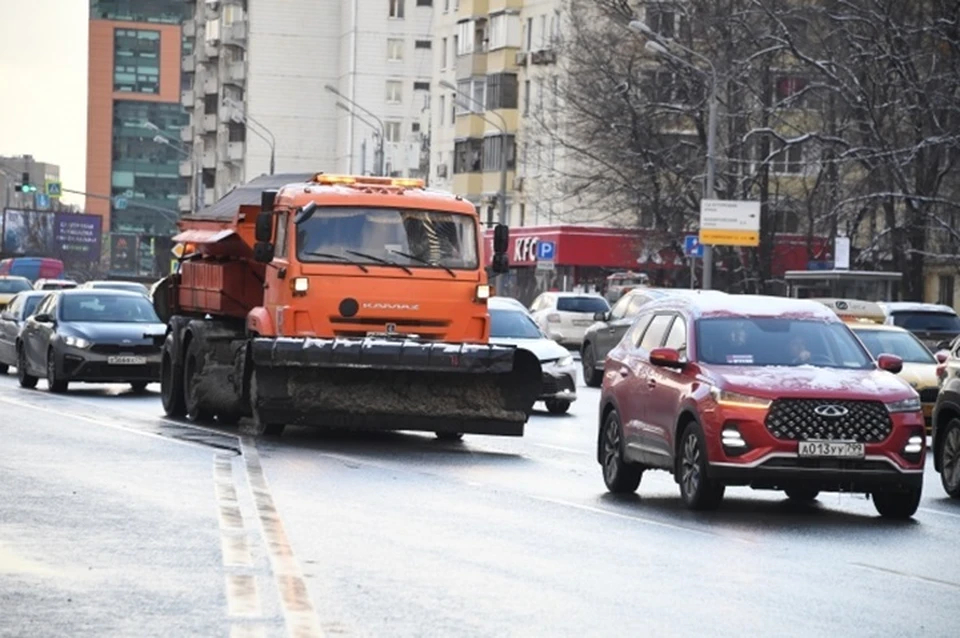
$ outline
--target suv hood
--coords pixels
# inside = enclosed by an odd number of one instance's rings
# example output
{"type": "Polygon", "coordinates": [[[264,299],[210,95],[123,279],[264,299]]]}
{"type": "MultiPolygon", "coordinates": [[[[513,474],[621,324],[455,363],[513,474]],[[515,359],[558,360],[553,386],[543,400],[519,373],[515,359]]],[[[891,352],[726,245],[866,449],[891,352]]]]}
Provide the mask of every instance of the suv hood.
{"type": "Polygon", "coordinates": [[[849,370],[806,366],[771,366],[767,367],[751,366],[711,366],[709,376],[713,377],[717,386],[724,390],[770,399],[785,398],[828,398],[842,400],[875,400],[890,402],[914,397],[916,392],[903,379],[886,371],[877,369],[863,370],[849,370]]]}

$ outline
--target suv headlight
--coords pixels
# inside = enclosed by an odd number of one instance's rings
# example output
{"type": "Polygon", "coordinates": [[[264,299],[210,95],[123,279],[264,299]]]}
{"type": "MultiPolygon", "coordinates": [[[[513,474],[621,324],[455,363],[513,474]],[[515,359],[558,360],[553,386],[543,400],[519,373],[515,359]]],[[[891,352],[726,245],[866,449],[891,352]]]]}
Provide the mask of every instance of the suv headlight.
{"type": "Polygon", "coordinates": [[[566,367],[571,365],[574,363],[574,359],[572,355],[568,355],[563,357],[556,361],[556,365],[559,367],[566,367]]]}
{"type": "Polygon", "coordinates": [[[898,413],[917,412],[922,410],[922,406],[919,397],[912,397],[910,398],[888,403],[885,404],[889,413],[898,413]]]}
{"type": "Polygon", "coordinates": [[[769,408],[772,402],[771,400],[740,393],[723,390],[713,387],[711,390],[711,394],[717,403],[725,406],[738,407],[747,407],[765,409],[769,408]]]}
{"type": "Polygon", "coordinates": [[[68,346],[73,347],[84,349],[89,348],[92,344],[91,342],[83,338],[72,336],[64,336],[63,339],[64,344],[68,346]]]}

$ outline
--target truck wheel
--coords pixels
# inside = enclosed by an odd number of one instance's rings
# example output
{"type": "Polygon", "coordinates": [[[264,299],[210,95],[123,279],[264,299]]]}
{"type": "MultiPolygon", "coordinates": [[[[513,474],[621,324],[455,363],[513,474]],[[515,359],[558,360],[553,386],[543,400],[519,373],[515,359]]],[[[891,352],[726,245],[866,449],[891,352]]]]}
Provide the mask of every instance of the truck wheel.
{"type": "Polygon", "coordinates": [[[161,398],[164,411],[167,416],[181,418],[186,415],[186,409],[184,395],[183,366],[174,364],[173,340],[172,335],[167,337],[163,347],[161,369],[161,398]]]}
{"type": "Polygon", "coordinates": [[[198,386],[202,373],[202,352],[197,339],[193,339],[187,349],[185,361],[183,380],[183,391],[187,418],[195,422],[210,422],[213,418],[213,414],[203,407],[198,386]]]}
{"type": "Polygon", "coordinates": [[[875,507],[882,517],[898,520],[905,520],[911,518],[916,512],[921,501],[922,489],[918,487],[903,491],[879,492],[872,494],[875,507]]]}
{"type": "Polygon", "coordinates": [[[249,386],[249,390],[251,413],[251,418],[245,421],[241,422],[239,430],[241,434],[256,437],[264,436],[277,437],[281,436],[285,428],[285,424],[272,422],[267,422],[261,419],[257,407],[257,391],[256,372],[254,371],[250,379],[249,386]]]}

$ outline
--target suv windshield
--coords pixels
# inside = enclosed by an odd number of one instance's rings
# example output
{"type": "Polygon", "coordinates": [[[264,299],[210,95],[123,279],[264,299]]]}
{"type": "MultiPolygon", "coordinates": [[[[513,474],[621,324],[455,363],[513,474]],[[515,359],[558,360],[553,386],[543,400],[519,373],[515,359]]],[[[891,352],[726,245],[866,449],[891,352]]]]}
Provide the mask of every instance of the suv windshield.
{"type": "Polygon", "coordinates": [[[151,303],[144,296],[112,295],[108,293],[101,294],[63,295],[61,302],[61,319],[65,322],[139,323],[161,323],[151,303]]]}
{"type": "Polygon", "coordinates": [[[806,364],[825,367],[859,369],[872,367],[872,360],[848,328],[843,323],[829,323],[821,321],[786,318],[738,318],[703,318],[697,322],[698,360],[711,364],[757,366],[797,366],[806,364]]]}
{"type": "Polygon", "coordinates": [[[557,301],[557,310],[562,311],[595,314],[593,313],[605,312],[610,309],[609,305],[605,299],[598,297],[583,296],[581,297],[559,297],[557,301]]]}
{"type": "Polygon", "coordinates": [[[452,269],[476,269],[478,265],[477,237],[473,218],[467,215],[429,210],[352,207],[317,207],[312,216],[297,225],[297,257],[303,262],[344,263],[315,253],[342,256],[345,261],[374,265],[381,263],[377,259],[401,264],[410,267],[444,267],[452,269]]]}
{"type": "Polygon", "coordinates": [[[491,320],[491,338],[517,339],[539,339],[543,337],[536,323],[524,312],[509,310],[501,310],[489,309],[491,320]]]}
{"type": "Polygon", "coordinates": [[[951,313],[931,311],[903,311],[891,313],[895,324],[911,331],[960,333],[960,317],[951,313]]]}
{"type": "Polygon", "coordinates": [[[855,333],[875,358],[882,354],[893,354],[910,363],[937,364],[936,360],[932,354],[918,339],[908,332],[888,330],[854,329],[855,333]]]}
{"type": "Polygon", "coordinates": [[[18,279],[0,279],[0,294],[7,294],[19,292],[26,290],[30,290],[32,287],[29,281],[18,279]]]}

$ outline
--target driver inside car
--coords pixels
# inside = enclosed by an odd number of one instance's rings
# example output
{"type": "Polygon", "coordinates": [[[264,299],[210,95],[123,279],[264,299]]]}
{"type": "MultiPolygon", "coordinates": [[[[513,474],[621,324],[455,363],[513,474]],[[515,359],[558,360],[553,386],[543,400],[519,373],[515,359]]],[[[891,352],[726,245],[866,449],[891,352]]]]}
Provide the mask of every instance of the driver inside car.
{"type": "Polygon", "coordinates": [[[798,365],[810,362],[811,354],[804,340],[801,336],[797,335],[792,337],[789,344],[790,353],[793,358],[791,362],[798,365]]]}

